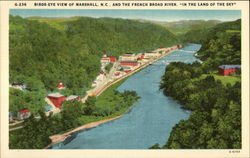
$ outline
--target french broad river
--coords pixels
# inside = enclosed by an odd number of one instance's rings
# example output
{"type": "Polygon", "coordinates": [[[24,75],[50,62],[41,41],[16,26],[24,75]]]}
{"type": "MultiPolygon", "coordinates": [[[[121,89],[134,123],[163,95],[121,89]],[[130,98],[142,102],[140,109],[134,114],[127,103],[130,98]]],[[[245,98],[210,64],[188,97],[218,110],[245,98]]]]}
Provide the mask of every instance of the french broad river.
{"type": "Polygon", "coordinates": [[[130,90],[134,90],[141,97],[133,106],[129,112],[120,118],[88,130],[77,132],[71,137],[60,143],[54,145],[51,149],[147,149],[158,142],[161,146],[165,144],[169,137],[172,129],[180,120],[189,118],[190,112],[181,108],[181,105],[170,97],[165,96],[162,91],[159,89],[161,78],[165,71],[165,67],[171,62],[180,61],[187,63],[191,63],[198,60],[195,56],[195,53],[200,49],[201,45],[197,44],[190,44],[180,50],[178,50],[173,52],[137,73],[129,77],[118,89],[119,91],[130,90]]]}

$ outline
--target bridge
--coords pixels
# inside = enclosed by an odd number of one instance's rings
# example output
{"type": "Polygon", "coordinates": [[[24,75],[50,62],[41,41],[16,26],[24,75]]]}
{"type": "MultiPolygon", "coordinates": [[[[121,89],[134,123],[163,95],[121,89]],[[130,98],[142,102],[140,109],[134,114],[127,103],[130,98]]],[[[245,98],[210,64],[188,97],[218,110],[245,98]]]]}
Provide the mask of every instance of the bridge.
{"type": "Polygon", "coordinates": [[[179,49],[181,50],[177,50],[180,51],[189,53],[193,53],[197,51],[193,50],[185,50],[179,49]]]}

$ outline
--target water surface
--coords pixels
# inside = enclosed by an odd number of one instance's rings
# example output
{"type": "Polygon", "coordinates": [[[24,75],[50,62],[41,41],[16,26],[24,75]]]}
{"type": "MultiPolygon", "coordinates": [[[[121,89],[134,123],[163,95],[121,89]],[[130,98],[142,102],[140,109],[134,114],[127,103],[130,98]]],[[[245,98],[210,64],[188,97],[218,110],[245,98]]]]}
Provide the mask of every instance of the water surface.
{"type": "Polygon", "coordinates": [[[54,149],[147,149],[151,146],[157,143],[164,145],[168,139],[173,126],[183,119],[188,119],[190,112],[181,108],[181,105],[170,97],[166,97],[159,88],[161,77],[164,73],[166,65],[174,61],[181,61],[189,63],[193,62],[197,60],[194,56],[195,51],[199,50],[201,46],[197,44],[191,44],[179,51],[176,51],[170,54],[127,79],[118,89],[119,91],[130,90],[134,90],[141,98],[133,106],[130,112],[118,119],[101,125],[95,128],[79,132],[76,134],[69,140],[57,144],[52,147],[54,149]]]}

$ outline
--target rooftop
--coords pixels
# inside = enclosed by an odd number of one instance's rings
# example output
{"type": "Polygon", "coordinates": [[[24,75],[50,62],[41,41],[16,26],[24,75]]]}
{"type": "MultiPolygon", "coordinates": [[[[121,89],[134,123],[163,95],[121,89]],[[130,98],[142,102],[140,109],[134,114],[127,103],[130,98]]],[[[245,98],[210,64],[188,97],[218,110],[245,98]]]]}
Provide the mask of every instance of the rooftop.
{"type": "Polygon", "coordinates": [[[63,95],[59,93],[52,93],[47,95],[50,97],[56,97],[56,98],[64,96],[65,95],[63,95]]]}
{"type": "Polygon", "coordinates": [[[121,61],[121,63],[137,63],[137,61],[131,61],[127,60],[125,61],[121,61]]]}
{"type": "Polygon", "coordinates": [[[76,95],[70,95],[70,96],[66,98],[66,101],[72,100],[78,98],[78,96],[76,95]]]}
{"type": "Polygon", "coordinates": [[[52,110],[53,106],[52,108],[52,105],[48,105],[44,107],[45,111],[49,111],[52,110]]]}
{"type": "Polygon", "coordinates": [[[237,68],[241,68],[241,65],[223,65],[219,66],[219,68],[224,69],[228,69],[237,68]]]}

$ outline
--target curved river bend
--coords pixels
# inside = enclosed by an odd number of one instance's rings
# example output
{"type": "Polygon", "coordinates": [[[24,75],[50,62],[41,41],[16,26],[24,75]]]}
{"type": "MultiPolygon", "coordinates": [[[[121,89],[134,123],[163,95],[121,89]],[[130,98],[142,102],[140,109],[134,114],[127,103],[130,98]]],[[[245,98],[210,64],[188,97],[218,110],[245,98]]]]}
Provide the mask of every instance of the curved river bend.
{"type": "Polygon", "coordinates": [[[180,61],[190,63],[197,60],[193,55],[200,49],[201,45],[197,44],[191,44],[181,49],[170,54],[130,77],[118,88],[119,91],[130,90],[134,90],[141,97],[137,103],[135,103],[131,111],[119,119],[106,123],[94,128],[76,133],[71,139],[54,145],[51,149],[147,149],[158,142],[161,146],[165,144],[169,136],[173,126],[183,119],[187,119],[191,112],[182,109],[180,105],[170,97],[166,97],[159,88],[161,77],[164,73],[166,65],[172,61],[180,61]]]}

